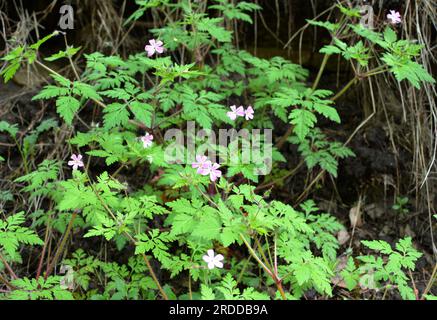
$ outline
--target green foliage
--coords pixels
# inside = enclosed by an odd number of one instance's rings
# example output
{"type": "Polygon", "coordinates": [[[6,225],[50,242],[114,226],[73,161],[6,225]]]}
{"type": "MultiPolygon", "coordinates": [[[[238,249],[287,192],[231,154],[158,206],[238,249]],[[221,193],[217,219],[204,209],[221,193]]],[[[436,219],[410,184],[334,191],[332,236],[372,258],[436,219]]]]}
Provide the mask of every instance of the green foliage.
{"type": "Polygon", "coordinates": [[[379,252],[383,257],[377,257],[369,255],[363,256],[356,258],[363,263],[359,269],[361,273],[367,272],[361,278],[362,285],[371,289],[378,289],[383,285],[388,288],[395,286],[403,299],[414,300],[416,296],[413,289],[409,284],[410,278],[405,272],[414,270],[416,261],[423,255],[412,246],[412,240],[409,236],[400,240],[396,245],[396,250],[393,250],[391,246],[386,242],[381,240],[369,241],[361,241],[364,245],[372,250],[379,252]]]}
{"type": "Polygon", "coordinates": [[[18,134],[18,129],[16,124],[9,124],[8,122],[4,121],[0,121],[0,132],[5,132],[9,134],[13,139],[15,139],[17,132],[18,134]]]}
{"type": "Polygon", "coordinates": [[[409,212],[409,210],[407,206],[409,201],[408,197],[398,197],[396,198],[396,202],[392,207],[392,209],[398,212],[399,214],[404,215],[408,214],[409,212]]]}
{"type": "Polygon", "coordinates": [[[16,260],[19,258],[19,248],[20,244],[37,245],[42,245],[43,242],[34,231],[26,227],[20,226],[26,222],[25,216],[23,211],[18,213],[10,216],[4,220],[0,220],[0,252],[5,252],[11,259],[16,260]]]}
{"type": "Polygon", "coordinates": [[[325,135],[320,130],[316,129],[309,133],[307,139],[302,141],[296,136],[292,136],[289,140],[294,144],[298,145],[298,149],[301,153],[305,160],[307,167],[311,169],[318,165],[329,173],[335,177],[337,177],[338,162],[336,158],[352,157],[356,155],[348,148],[337,142],[331,142],[327,140],[325,135]]]}
{"type": "MultiPolygon", "coordinates": [[[[409,40],[399,39],[395,31],[387,26],[382,34],[371,30],[360,24],[349,24],[343,32],[345,34],[350,31],[362,38],[354,44],[349,44],[339,39],[337,34],[334,34],[332,44],[326,45],[319,51],[328,55],[336,54],[340,54],[347,60],[356,60],[361,67],[367,67],[371,59],[382,60],[385,64],[380,64],[380,67],[390,71],[398,81],[408,80],[415,88],[420,89],[422,83],[435,83],[435,80],[422,65],[416,61],[420,56],[422,46],[416,44],[409,40]],[[380,50],[373,49],[371,54],[370,50],[370,46],[364,42],[367,41],[372,45],[377,45],[380,50]]],[[[334,33],[340,26],[328,22],[308,21],[311,24],[325,28],[334,33]]],[[[341,11],[350,17],[356,17],[355,12],[340,6],[341,11]]]]}
{"type": "Polygon", "coordinates": [[[53,37],[58,35],[60,32],[56,31],[44,37],[35,43],[27,47],[25,46],[19,46],[14,49],[1,59],[7,63],[6,67],[0,72],[0,75],[3,76],[5,83],[12,79],[15,74],[19,69],[21,65],[21,63],[26,61],[30,64],[34,63],[36,59],[36,55],[38,50],[41,45],[53,37]]]}
{"type": "Polygon", "coordinates": [[[22,191],[31,193],[31,197],[43,195],[49,195],[54,187],[53,182],[58,178],[59,168],[59,163],[53,160],[44,160],[38,167],[35,171],[32,172],[27,175],[22,176],[16,179],[15,182],[23,183],[27,183],[27,186],[22,188],[22,191]]]}
{"type": "Polygon", "coordinates": [[[70,58],[76,54],[81,48],[82,47],[73,48],[75,47],[67,47],[65,51],[62,51],[62,50],[57,53],[52,55],[52,56],[45,58],[46,61],[54,61],[63,58],[70,58]]]}
{"type": "Polygon", "coordinates": [[[232,275],[228,273],[218,285],[213,289],[205,285],[201,285],[201,300],[214,300],[218,299],[223,300],[269,300],[269,296],[265,294],[260,292],[256,292],[253,288],[244,289],[242,293],[237,287],[237,282],[233,279],[232,275]]]}
{"type": "Polygon", "coordinates": [[[232,3],[227,0],[215,0],[215,2],[219,4],[209,6],[210,9],[216,9],[222,12],[226,18],[231,19],[235,19],[244,21],[249,23],[253,23],[252,19],[248,13],[262,8],[258,5],[250,2],[241,1],[236,4],[232,3]]]}
{"type": "MultiPolygon", "coordinates": [[[[318,120],[341,123],[334,101],[341,93],[308,86],[308,70],[281,57],[261,59],[234,46],[233,33],[235,23],[252,23],[252,15],[261,8],[253,2],[220,0],[207,4],[197,1],[137,0],[138,9],[124,22],[129,25],[152,9],[154,17],[166,17],[164,26],[158,23],[151,33],[164,43],[165,53],[151,57],[141,52],[124,57],[97,52],[84,54],[83,73],[72,81],[51,69],[52,81],[34,96],[32,100],[47,100],[49,106],[55,106],[61,122],[68,125],[68,151],[83,156],[84,165],[74,170],[58,160],[47,159],[28,165],[27,158],[37,158],[35,145],[47,134],[60,132],[58,119],[45,119],[20,138],[18,125],[0,121],[0,131],[13,139],[24,161],[26,174],[13,179],[28,201],[15,205],[17,212],[4,213],[0,225],[0,252],[4,258],[1,268],[12,268],[21,263],[22,245],[37,246],[45,244],[38,236],[46,233],[46,248],[52,249],[54,239],[66,239],[91,244],[102,243],[101,250],[65,252],[49,275],[40,274],[34,279],[20,274],[4,284],[11,290],[0,297],[7,299],[155,299],[167,296],[171,299],[217,299],[236,300],[302,298],[309,289],[326,298],[333,295],[333,283],[340,246],[335,235],[344,228],[333,216],[318,209],[314,201],[308,200],[298,206],[270,198],[271,192],[261,193],[269,178],[258,174],[267,168],[272,168],[272,177],[283,178],[281,164],[287,161],[276,144],[263,134],[256,138],[260,150],[270,150],[266,156],[251,150],[249,163],[242,161],[246,155],[237,147],[249,143],[249,139],[239,138],[226,145],[217,145],[188,131],[188,121],[208,132],[226,127],[237,129],[272,129],[279,125],[289,125],[291,134],[283,139],[296,145],[310,171],[318,166],[336,178],[339,159],[354,156],[354,152],[341,143],[333,140],[318,127],[318,120]],[[211,182],[210,176],[199,174],[189,161],[169,162],[166,153],[173,144],[166,136],[166,129],[181,129],[178,139],[192,143],[196,152],[185,146],[178,148],[186,157],[205,154],[204,148],[229,157],[220,164],[221,179],[211,182]],[[254,106],[254,119],[237,118],[234,122],[226,115],[231,105],[254,106]],[[145,146],[140,137],[146,133],[154,136],[152,146],[145,146]],[[94,124],[89,127],[81,113],[92,111],[94,124]],[[207,262],[211,249],[214,254],[214,269],[207,262]],[[69,271],[61,278],[63,266],[69,271]],[[182,286],[172,286],[176,278],[182,286]]],[[[320,50],[327,55],[338,54],[355,64],[360,76],[370,76],[374,73],[391,71],[399,81],[407,79],[416,87],[434,80],[418,62],[421,47],[400,38],[389,26],[382,34],[347,23],[359,16],[356,10],[339,6],[347,22],[307,21],[310,25],[324,27],[333,35],[333,42],[320,50]],[[364,73],[374,60],[383,62],[378,69],[364,73]],[[344,35],[352,31],[359,39],[350,44],[344,35]],[[345,27],[344,34],[336,34],[345,27]]],[[[346,266],[340,273],[348,289],[353,290],[359,286],[374,290],[395,286],[405,300],[415,298],[406,272],[413,270],[420,255],[412,246],[412,239],[406,238],[399,241],[395,250],[385,241],[363,241],[364,245],[378,254],[349,258],[346,266]]],[[[42,64],[37,55],[39,46],[57,33],[53,33],[32,45],[18,47],[3,58],[7,63],[1,74],[7,82],[24,62],[42,64]]],[[[44,60],[70,59],[79,53],[80,48],[67,47],[44,60]]],[[[1,191],[0,205],[16,200],[14,191],[1,191]]],[[[393,209],[404,212],[406,203],[401,197],[393,209]]]]}
{"type": "Polygon", "coordinates": [[[335,108],[331,106],[334,101],[323,99],[332,94],[332,92],[325,90],[316,90],[308,89],[303,92],[290,91],[290,95],[286,100],[282,98],[275,100],[275,103],[286,103],[289,105],[303,106],[301,109],[294,109],[290,112],[289,117],[294,127],[294,132],[301,141],[304,140],[317,121],[317,119],[314,113],[317,113],[334,122],[340,123],[340,118],[335,108]]]}
{"type": "Polygon", "coordinates": [[[115,300],[132,299],[136,300],[143,299],[154,299],[153,290],[157,288],[151,277],[147,275],[147,268],[143,259],[138,256],[131,257],[126,264],[120,264],[113,262],[102,261],[86,254],[84,250],[80,249],[72,254],[72,258],[63,260],[63,265],[68,266],[73,269],[72,279],[74,290],[74,298],[79,299],[106,300],[115,300]],[[89,289],[90,287],[103,288],[102,290],[89,289]]]}
{"type": "Polygon", "coordinates": [[[66,290],[61,288],[60,282],[62,277],[58,276],[52,276],[45,279],[42,277],[38,278],[38,280],[34,279],[30,279],[26,278],[18,279],[11,281],[12,286],[13,284],[17,289],[12,291],[8,296],[7,294],[7,299],[14,300],[73,300],[73,296],[70,292],[66,290]]]}

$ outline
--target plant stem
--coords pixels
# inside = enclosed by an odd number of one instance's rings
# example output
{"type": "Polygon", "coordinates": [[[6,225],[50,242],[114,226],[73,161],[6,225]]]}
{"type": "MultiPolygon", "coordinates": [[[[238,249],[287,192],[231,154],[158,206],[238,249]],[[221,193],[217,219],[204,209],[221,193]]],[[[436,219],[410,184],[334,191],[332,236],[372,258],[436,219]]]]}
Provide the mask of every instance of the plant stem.
{"type": "Polygon", "coordinates": [[[24,164],[24,168],[25,168],[26,175],[29,174],[29,170],[27,158],[24,154],[24,153],[16,137],[13,137],[13,139],[17,147],[24,164]]]}
{"type": "MultiPolygon", "coordinates": [[[[255,241],[256,245],[259,249],[262,259],[263,257],[264,262],[269,269],[270,270],[274,269],[273,268],[269,262],[266,256],[259,240],[256,236],[255,239],[255,241]]],[[[272,273],[274,273],[273,271],[272,273]]]]}
{"type": "Polygon", "coordinates": [[[422,299],[425,295],[427,295],[430,290],[432,287],[433,283],[434,283],[437,272],[437,262],[434,267],[433,271],[431,275],[431,277],[422,295],[422,299]]]}
{"type": "Polygon", "coordinates": [[[13,279],[18,279],[17,275],[14,272],[6,260],[0,252],[0,259],[2,263],[3,263],[5,267],[8,271],[13,279]]]}
{"type": "Polygon", "coordinates": [[[16,288],[16,287],[12,285],[9,281],[0,274],[0,282],[4,283],[4,284],[12,290],[15,290],[16,288]]]}
{"type": "Polygon", "coordinates": [[[325,54],[320,67],[317,75],[313,85],[312,87],[312,91],[315,91],[318,86],[325,68],[329,59],[330,55],[329,54],[325,54]]]}
{"type": "MultiPolygon", "coordinates": [[[[165,292],[161,286],[159,281],[146,255],[144,254],[142,254],[144,260],[149,270],[149,272],[157,286],[164,300],[169,300],[168,297],[165,292]]],[[[134,240],[133,238],[130,239],[134,240]]]]}
{"type": "MultiPolygon", "coordinates": [[[[345,87],[332,98],[330,99],[333,101],[337,100],[340,97],[345,93],[346,93],[348,89],[356,83],[356,82],[360,79],[356,76],[348,82],[345,87]]],[[[283,135],[275,146],[277,149],[281,148],[283,144],[287,141],[288,137],[292,134],[293,130],[293,126],[290,125],[288,128],[286,133],[283,135]]]]}
{"type": "Polygon", "coordinates": [[[344,88],[340,91],[332,98],[330,99],[333,101],[337,100],[340,97],[345,93],[346,93],[348,89],[352,86],[359,80],[357,76],[356,76],[348,82],[344,88]]]}
{"type": "Polygon", "coordinates": [[[44,243],[43,249],[41,253],[40,261],[39,262],[37,271],[35,279],[38,280],[40,276],[42,269],[44,258],[48,243],[49,238],[50,222],[51,215],[49,215],[49,216],[46,229],[44,243]]]}
{"type": "Polygon", "coordinates": [[[247,258],[240,273],[237,279],[237,283],[238,285],[241,281],[244,273],[245,273],[246,269],[249,264],[250,260],[252,257],[253,256],[249,256],[248,260],[247,258]]]}
{"type": "Polygon", "coordinates": [[[409,276],[411,280],[413,287],[414,293],[417,301],[418,300],[419,300],[418,292],[413,276],[411,270],[408,270],[409,276]]]}
{"type": "Polygon", "coordinates": [[[273,273],[271,271],[257,255],[256,253],[247,241],[243,235],[244,234],[240,234],[240,236],[248,249],[250,253],[255,259],[263,268],[269,275],[269,276],[273,277],[273,273]]]}
{"type": "Polygon", "coordinates": [[[266,273],[270,275],[274,281],[276,285],[278,290],[280,293],[283,300],[287,300],[285,293],[283,289],[281,280],[277,275],[277,274],[271,271],[262,261],[257,255],[256,253],[250,245],[245,238],[243,234],[240,233],[240,236],[248,249],[250,253],[255,259],[263,268],[266,272],[266,273]]]}
{"type": "MultiPolygon", "coordinates": [[[[146,255],[143,252],[142,256],[145,262],[151,276],[158,288],[162,296],[165,300],[168,300],[168,297],[160,284],[160,283],[146,255]]],[[[92,189],[102,205],[116,223],[117,223],[117,219],[115,215],[113,214],[111,210],[103,200],[98,192],[92,184],[90,184],[92,189]]],[[[125,231],[124,232],[124,233],[133,244],[135,245],[136,242],[132,235],[125,231]]],[[[87,178],[91,181],[89,177],[87,178]]]]}
{"type": "Polygon", "coordinates": [[[58,248],[52,261],[47,268],[47,270],[44,279],[46,280],[48,277],[52,272],[56,264],[59,257],[63,251],[65,245],[72,229],[74,221],[79,211],[75,210],[72,215],[70,219],[69,223],[65,232],[62,240],[58,248]]]}

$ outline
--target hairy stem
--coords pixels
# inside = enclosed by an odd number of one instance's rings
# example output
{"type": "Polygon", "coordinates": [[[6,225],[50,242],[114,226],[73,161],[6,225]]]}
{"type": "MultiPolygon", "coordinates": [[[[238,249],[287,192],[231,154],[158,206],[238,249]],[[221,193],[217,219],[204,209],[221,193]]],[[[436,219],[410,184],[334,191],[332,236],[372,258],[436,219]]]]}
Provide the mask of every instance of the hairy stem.
{"type": "Polygon", "coordinates": [[[287,300],[285,293],[282,286],[282,282],[280,278],[278,277],[276,273],[272,272],[263,262],[258,256],[254,250],[250,245],[245,238],[243,234],[240,233],[240,236],[248,249],[250,253],[266,272],[274,281],[276,285],[278,290],[280,293],[283,300],[287,300]]]}
{"type": "Polygon", "coordinates": [[[18,279],[17,275],[15,273],[9,264],[0,252],[0,259],[3,264],[7,270],[10,274],[13,279],[18,279]]]}

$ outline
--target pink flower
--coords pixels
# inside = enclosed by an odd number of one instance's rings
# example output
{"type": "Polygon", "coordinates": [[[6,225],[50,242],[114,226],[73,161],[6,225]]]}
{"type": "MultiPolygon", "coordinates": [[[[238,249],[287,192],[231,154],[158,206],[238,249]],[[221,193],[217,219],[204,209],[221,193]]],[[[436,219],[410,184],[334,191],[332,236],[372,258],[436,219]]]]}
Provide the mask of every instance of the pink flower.
{"type": "Polygon", "coordinates": [[[203,260],[208,264],[208,268],[210,269],[214,269],[215,267],[219,268],[223,268],[223,265],[222,260],[224,260],[224,258],[222,254],[215,255],[214,250],[211,249],[207,251],[207,255],[205,255],[203,256],[203,260]]]}
{"type": "Polygon", "coordinates": [[[205,156],[196,155],[196,161],[192,165],[193,168],[198,168],[197,173],[206,176],[206,175],[210,175],[210,180],[216,182],[217,178],[221,177],[222,173],[218,168],[221,166],[215,162],[214,164],[205,156]]]}
{"type": "Polygon", "coordinates": [[[149,45],[147,45],[146,44],[145,49],[147,52],[148,57],[150,57],[154,55],[156,53],[160,53],[160,54],[164,52],[163,42],[159,40],[157,42],[155,39],[151,39],[150,41],[149,39],[149,45]]]}
{"type": "Polygon", "coordinates": [[[73,154],[72,153],[71,160],[67,162],[69,166],[72,166],[73,170],[77,170],[79,166],[80,167],[84,167],[84,164],[82,160],[82,155],[80,154],[77,155],[73,154]]]}
{"type": "Polygon", "coordinates": [[[143,147],[146,148],[150,147],[152,144],[153,139],[153,135],[152,135],[148,133],[146,133],[145,136],[140,137],[140,139],[143,143],[143,147]]]}
{"type": "Polygon", "coordinates": [[[250,120],[254,118],[254,111],[252,107],[250,106],[244,111],[245,115],[245,119],[248,120],[250,120]]]}
{"type": "Polygon", "coordinates": [[[211,181],[215,181],[218,179],[217,178],[221,177],[222,173],[218,168],[221,166],[215,162],[213,165],[211,161],[207,161],[204,166],[200,169],[198,171],[199,174],[206,176],[206,175],[210,175],[210,179],[211,181]]]}
{"type": "Polygon", "coordinates": [[[237,117],[238,116],[244,116],[244,108],[241,106],[237,108],[234,104],[233,106],[229,107],[231,108],[231,111],[227,112],[227,116],[232,120],[234,121],[237,117]]]}
{"type": "Polygon", "coordinates": [[[212,181],[216,181],[218,177],[219,179],[223,173],[219,170],[217,169],[221,166],[219,164],[215,163],[210,167],[209,171],[210,177],[211,182],[212,181]]]}
{"type": "Polygon", "coordinates": [[[394,10],[390,10],[390,14],[387,15],[387,17],[390,21],[393,24],[397,24],[402,22],[400,13],[394,10]]]}
{"type": "Polygon", "coordinates": [[[205,176],[210,174],[210,169],[212,165],[211,161],[207,160],[209,161],[206,161],[202,167],[198,168],[197,173],[202,175],[206,175],[205,176]]]}
{"type": "Polygon", "coordinates": [[[210,163],[211,163],[206,156],[202,155],[196,155],[196,160],[197,162],[192,163],[192,168],[198,168],[197,173],[202,174],[203,174],[202,171],[203,173],[205,169],[210,167],[210,163]]]}

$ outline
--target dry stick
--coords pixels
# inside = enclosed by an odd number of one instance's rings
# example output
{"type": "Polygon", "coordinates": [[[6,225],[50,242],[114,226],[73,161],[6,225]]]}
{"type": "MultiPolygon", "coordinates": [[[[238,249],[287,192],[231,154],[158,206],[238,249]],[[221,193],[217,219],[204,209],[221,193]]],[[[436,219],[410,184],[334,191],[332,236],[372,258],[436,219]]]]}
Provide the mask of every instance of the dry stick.
{"type": "Polygon", "coordinates": [[[135,26],[135,22],[133,22],[129,28],[125,33],[121,39],[114,48],[112,54],[114,54],[118,49],[127,37],[130,32],[134,27],[135,26]]]}
{"type": "Polygon", "coordinates": [[[429,189],[428,182],[426,179],[425,185],[427,197],[428,209],[428,216],[430,231],[431,243],[432,241],[432,246],[434,257],[435,259],[437,256],[437,249],[435,245],[433,231],[433,225],[431,207],[430,194],[429,189]]]}
{"type": "Polygon", "coordinates": [[[434,267],[433,271],[431,275],[431,277],[422,295],[422,300],[424,296],[428,294],[428,293],[432,287],[434,283],[436,274],[437,274],[437,262],[434,267]]]}
{"type": "Polygon", "coordinates": [[[65,245],[72,229],[74,221],[77,216],[78,212],[79,211],[75,210],[72,215],[70,219],[69,223],[65,232],[62,240],[58,248],[52,261],[48,266],[44,277],[45,281],[52,272],[59,258],[59,257],[63,251],[65,245]]]}
{"type": "MultiPolygon", "coordinates": [[[[297,36],[297,35],[304,31],[304,30],[310,26],[310,23],[308,23],[306,24],[298,30],[297,31],[285,44],[283,48],[284,50],[297,36]]],[[[320,17],[328,12],[333,10],[336,6],[337,5],[334,5],[330,7],[322,12],[318,15],[313,18],[313,20],[317,20],[320,17]]]]}
{"type": "MultiPolygon", "coordinates": [[[[255,11],[259,13],[258,14],[260,18],[262,23],[265,28],[275,39],[280,44],[285,46],[284,42],[279,38],[277,36],[268,26],[264,19],[263,15],[258,11],[255,11]]],[[[258,4],[258,0],[256,0],[256,4],[258,4]]]]}

